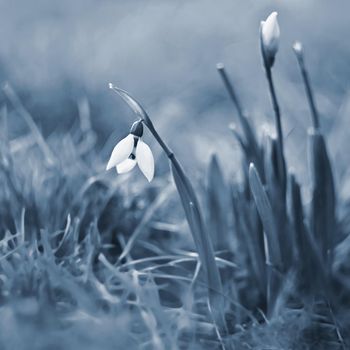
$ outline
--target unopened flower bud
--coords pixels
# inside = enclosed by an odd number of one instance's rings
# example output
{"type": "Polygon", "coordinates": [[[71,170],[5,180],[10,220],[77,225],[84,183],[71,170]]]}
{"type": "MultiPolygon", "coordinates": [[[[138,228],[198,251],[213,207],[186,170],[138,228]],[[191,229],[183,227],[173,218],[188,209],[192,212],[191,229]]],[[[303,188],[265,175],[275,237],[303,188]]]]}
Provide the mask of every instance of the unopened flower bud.
{"type": "Polygon", "coordinates": [[[269,68],[271,68],[274,62],[276,54],[278,50],[279,44],[280,31],[277,19],[277,12],[272,12],[265,21],[261,21],[261,30],[260,34],[261,46],[264,62],[265,65],[269,68]]]}
{"type": "Polygon", "coordinates": [[[303,57],[303,47],[301,43],[302,42],[296,41],[293,45],[293,49],[298,59],[302,59],[303,57]]]}

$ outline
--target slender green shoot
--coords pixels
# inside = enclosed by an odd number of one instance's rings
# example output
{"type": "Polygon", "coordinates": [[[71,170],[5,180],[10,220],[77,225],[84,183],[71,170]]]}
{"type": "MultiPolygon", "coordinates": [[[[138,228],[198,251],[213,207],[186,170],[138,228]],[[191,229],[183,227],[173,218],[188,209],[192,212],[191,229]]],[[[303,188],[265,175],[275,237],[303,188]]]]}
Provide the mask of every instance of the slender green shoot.
{"type": "Polygon", "coordinates": [[[304,56],[304,52],[302,44],[299,42],[295,42],[293,46],[293,50],[296,56],[301,73],[309,105],[311,110],[312,122],[313,126],[316,130],[319,129],[320,125],[319,117],[316,105],[313,94],[308,72],[305,63],[304,56]]]}

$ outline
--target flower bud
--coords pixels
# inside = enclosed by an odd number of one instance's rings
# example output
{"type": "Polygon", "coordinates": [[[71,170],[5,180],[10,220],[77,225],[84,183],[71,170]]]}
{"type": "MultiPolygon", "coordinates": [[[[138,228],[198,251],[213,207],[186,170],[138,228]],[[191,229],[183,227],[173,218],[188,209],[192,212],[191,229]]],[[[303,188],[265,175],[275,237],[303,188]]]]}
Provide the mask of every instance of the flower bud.
{"type": "Polygon", "coordinates": [[[301,42],[297,41],[295,43],[294,41],[293,47],[294,51],[298,53],[301,52],[302,52],[303,47],[302,46],[301,42]]]}
{"type": "Polygon", "coordinates": [[[261,30],[260,34],[261,46],[265,67],[271,68],[274,62],[275,56],[278,50],[279,43],[280,31],[277,19],[277,12],[272,12],[265,21],[261,21],[261,30]]]}
{"type": "Polygon", "coordinates": [[[302,42],[296,41],[293,45],[293,49],[296,55],[299,60],[303,60],[303,47],[301,43],[302,42]]]}

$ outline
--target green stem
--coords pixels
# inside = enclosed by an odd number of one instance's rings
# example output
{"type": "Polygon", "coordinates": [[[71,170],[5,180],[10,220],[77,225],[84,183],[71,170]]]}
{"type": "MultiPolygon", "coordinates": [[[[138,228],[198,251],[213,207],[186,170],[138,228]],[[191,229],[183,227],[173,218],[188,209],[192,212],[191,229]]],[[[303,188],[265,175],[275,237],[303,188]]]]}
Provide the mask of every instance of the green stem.
{"type": "Polygon", "coordinates": [[[231,99],[237,110],[239,118],[242,124],[242,120],[245,119],[241,105],[236,93],[226,72],[223,64],[219,63],[218,65],[217,63],[217,69],[221,77],[225,87],[231,99]]]}
{"type": "Polygon", "coordinates": [[[200,206],[199,205],[197,198],[193,190],[193,188],[190,182],[184,172],[181,165],[174,154],[165,142],[161,137],[153,125],[153,124],[150,118],[148,117],[149,118],[142,119],[144,123],[147,127],[155,139],[161,147],[177,171],[181,176],[186,187],[186,189],[190,195],[193,202],[196,207],[200,206]]]}
{"type": "Polygon", "coordinates": [[[313,126],[317,131],[320,127],[319,117],[315,102],[311,85],[308,73],[305,64],[302,49],[298,50],[294,50],[297,58],[302,77],[304,84],[307,97],[311,111],[312,120],[313,126]]]}
{"type": "Polygon", "coordinates": [[[147,127],[155,139],[164,151],[167,156],[170,160],[174,158],[174,154],[158,133],[153,125],[152,121],[149,119],[143,119],[143,122],[147,127]]]}
{"type": "Polygon", "coordinates": [[[280,110],[276,94],[275,86],[274,85],[272,75],[271,66],[265,65],[265,70],[269,88],[271,99],[275,117],[275,121],[277,132],[278,154],[279,171],[280,173],[282,183],[283,195],[286,191],[286,174],[284,155],[283,130],[282,132],[281,117],[280,110]]]}
{"type": "Polygon", "coordinates": [[[274,85],[272,75],[271,68],[267,67],[266,70],[266,74],[268,82],[271,99],[274,112],[276,125],[278,142],[281,155],[282,153],[283,155],[283,135],[281,121],[281,117],[280,110],[278,102],[274,85]]]}

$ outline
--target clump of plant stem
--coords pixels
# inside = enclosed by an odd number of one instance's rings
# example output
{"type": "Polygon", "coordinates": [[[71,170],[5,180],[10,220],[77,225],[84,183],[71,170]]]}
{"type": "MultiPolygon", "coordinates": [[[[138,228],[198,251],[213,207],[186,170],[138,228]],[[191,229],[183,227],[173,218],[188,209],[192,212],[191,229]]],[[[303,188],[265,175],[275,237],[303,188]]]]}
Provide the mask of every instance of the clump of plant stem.
{"type": "MultiPolygon", "coordinates": [[[[288,172],[284,152],[282,118],[272,74],[277,49],[270,50],[264,41],[263,22],[260,33],[262,59],[275,118],[276,138],[269,137],[265,145],[260,145],[253,127],[243,109],[236,92],[222,64],[217,65],[218,72],[235,107],[242,132],[232,129],[242,149],[244,158],[243,168],[244,178],[243,192],[236,186],[232,186],[232,204],[234,227],[238,240],[238,246],[244,248],[248,262],[249,277],[258,291],[255,302],[244,300],[244,290],[235,286],[233,292],[243,306],[262,311],[269,320],[279,314],[284,306],[292,310],[296,307],[310,308],[310,315],[323,318],[319,323],[320,330],[324,327],[333,331],[333,335],[324,341],[335,342],[341,347],[345,347],[340,329],[334,317],[333,309],[337,307],[334,292],[331,287],[333,277],[332,272],[335,244],[341,239],[337,228],[336,209],[336,201],[333,174],[324,136],[321,130],[319,118],[305,64],[301,44],[297,43],[293,47],[298,61],[312,116],[312,127],[309,132],[310,156],[310,168],[312,175],[312,198],[309,216],[305,215],[300,186],[294,174],[288,172]]],[[[226,186],[217,158],[213,157],[209,167],[207,192],[208,218],[207,222],[210,232],[206,229],[197,197],[189,180],[174,154],[159,135],[149,117],[141,105],[126,92],[112,85],[112,89],[122,97],[144,123],[169,158],[173,176],[199,257],[198,263],[204,270],[208,293],[208,305],[218,329],[219,338],[229,330],[226,320],[228,316],[224,306],[223,289],[218,267],[216,266],[213,245],[217,250],[226,246],[232,249],[229,242],[229,221],[225,212],[229,206],[225,193],[226,186]]],[[[235,323],[240,319],[239,312],[235,310],[235,323]]]]}
{"type": "Polygon", "coordinates": [[[239,246],[246,251],[250,275],[255,277],[261,298],[256,304],[266,311],[268,319],[278,315],[284,307],[291,310],[303,308],[310,314],[310,321],[304,333],[310,332],[317,341],[317,346],[331,346],[342,349],[347,348],[341,333],[341,328],[336,319],[334,312],[339,306],[337,299],[338,292],[333,288],[336,274],[332,268],[334,264],[334,254],[337,242],[341,241],[343,235],[339,230],[336,214],[337,204],[333,172],[328,152],[305,63],[302,45],[298,41],[293,47],[300,69],[312,118],[312,126],[309,131],[309,162],[311,173],[312,198],[308,216],[305,212],[305,206],[302,202],[301,189],[294,174],[288,173],[283,148],[283,137],[280,110],[272,77],[272,63],[267,61],[262,47],[263,65],[266,73],[275,119],[277,138],[269,138],[267,145],[261,147],[255,137],[251,123],[244,113],[233,86],[228,77],[222,63],[217,66],[218,70],[229,95],[238,113],[238,119],[241,125],[242,135],[235,130],[234,134],[242,148],[244,159],[244,183],[250,186],[252,198],[248,194],[246,185],[243,192],[233,189],[233,201],[235,228],[240,238],[239,246]],[[259,213],[258,219],[255,211],[259,213]],[[253,200],[255,205],[250,205],[253,200]]]}

